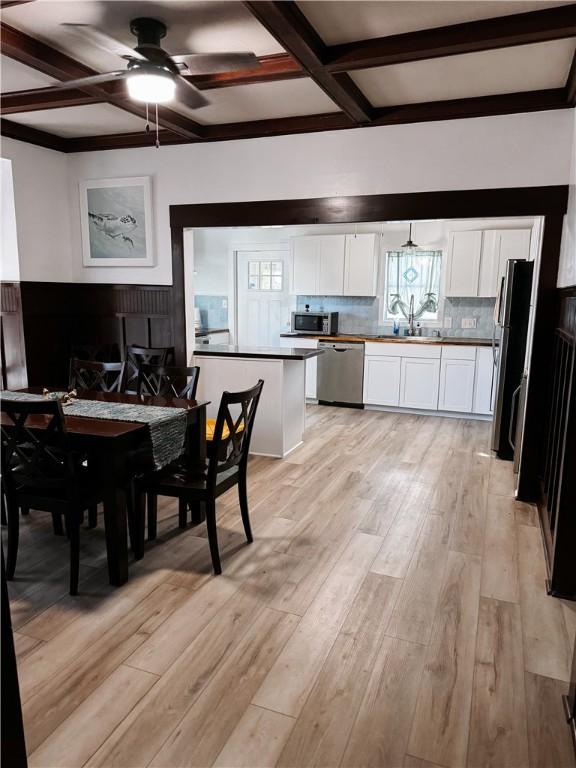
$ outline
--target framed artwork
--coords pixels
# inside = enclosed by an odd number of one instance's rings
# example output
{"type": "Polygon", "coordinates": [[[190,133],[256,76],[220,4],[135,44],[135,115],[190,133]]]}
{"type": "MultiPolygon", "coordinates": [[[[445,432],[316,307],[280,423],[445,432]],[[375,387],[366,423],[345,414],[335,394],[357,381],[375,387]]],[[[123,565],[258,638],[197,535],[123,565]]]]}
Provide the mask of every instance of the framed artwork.
{"type": "Polygon", "coordinates": [[[152,233],[151,177],[134,177],[83,181],[79,184],[83,258],[83,266],[132,266],[137,267],[154,265],[152,233]]]}

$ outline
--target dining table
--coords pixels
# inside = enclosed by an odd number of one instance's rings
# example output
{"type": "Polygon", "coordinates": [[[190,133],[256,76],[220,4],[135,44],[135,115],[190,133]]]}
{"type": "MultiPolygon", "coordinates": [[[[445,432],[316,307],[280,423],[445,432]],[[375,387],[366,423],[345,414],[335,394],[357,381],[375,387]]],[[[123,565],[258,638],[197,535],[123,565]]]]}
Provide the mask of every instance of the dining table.
{"type": "MultiPolygon", "coordinates": [[[[111,585],[120,586],[128,580],[128,531],[127,494],[134,471],[133,456],[150,451],[149,429],[145,422],[128,421],[123,418],[96,418],[67,414],[65,404],[63,410],[68,438],[72,448],[86,454],[91,468],[97,475],[103,501],[104,523],[109,581],[111,585]]],[[[186,418],[186,447],[191,468],[197,470],[199,478],[205,473],[207,452],[206,433],[206,409],[210,402],[167,397],[83,390],[77,392],[75,399],[111,404],[110,410],[113,415],[113,404],[119,404],[184,409],[186,418]]],[[[42,429],[45,418],[30,416],[26,426],[31,429],[42,429]]],[[[41,387],[30,387],[17,392],[40,395],[44,392],[41,387]]],[[[10,426],[3,413],[2,426],[10,426]]],[[[200,522],[201,518],[197,515],[193,522],[200,522]]]]}

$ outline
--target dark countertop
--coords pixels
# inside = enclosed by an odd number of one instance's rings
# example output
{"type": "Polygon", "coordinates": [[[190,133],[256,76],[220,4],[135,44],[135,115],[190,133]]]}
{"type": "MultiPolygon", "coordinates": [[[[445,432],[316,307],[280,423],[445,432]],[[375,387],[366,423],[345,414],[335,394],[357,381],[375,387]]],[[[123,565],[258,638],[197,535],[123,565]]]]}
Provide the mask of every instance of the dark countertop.
{"type": "Polygon", "coordinates": [[[197,329],[195,332],[195,337],[203,337],[212,334],[220,333],[229,332],[229,328],[209,328],[207,329],[197,329]]]}
{"type": "Polygon", "coordinates": [[[327,336],[308,334],[283,333],[279,336],[286,338],[296,338],[298,337],[316,339],[320,341],[395,343],[455,345],[476,346],[492,346],[492,339],[484,338],[470,337],[443,336],[439,337],[429,336],[415,337],[396,335],[372,335],[338,334],[331,336],[327,336]]]}
{"type": "Polygon", "coordinates": [[[257,347],[253,346],[224,345],[202,345],[195,348],[193,354],[200,356],[213,356],[226,357],[274,359],[279,360],[303,360],[323,354],[322,350],[306,348],[257,347]]]}

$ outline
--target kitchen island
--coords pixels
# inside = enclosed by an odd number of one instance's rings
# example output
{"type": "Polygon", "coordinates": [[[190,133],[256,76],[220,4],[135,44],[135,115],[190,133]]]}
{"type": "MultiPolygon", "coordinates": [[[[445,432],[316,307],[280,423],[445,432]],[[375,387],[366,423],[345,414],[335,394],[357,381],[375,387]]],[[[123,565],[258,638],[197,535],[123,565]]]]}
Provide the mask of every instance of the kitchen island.
{"type": "Polygon", "coordinates": [[[222,391],[243,391],[255,385],[260,378],[264,383],[251,442],[251,453],[282,458],[302,444],[305,425],[305,366],[308,359],[322,354],[322,350],[305,348],[285,348],[226,345],[196,346],[193,351],[193,364],[201,368],[199,380],[197,398],[210,401],[207,414],[209,418],[216,418],[222,391]]]}

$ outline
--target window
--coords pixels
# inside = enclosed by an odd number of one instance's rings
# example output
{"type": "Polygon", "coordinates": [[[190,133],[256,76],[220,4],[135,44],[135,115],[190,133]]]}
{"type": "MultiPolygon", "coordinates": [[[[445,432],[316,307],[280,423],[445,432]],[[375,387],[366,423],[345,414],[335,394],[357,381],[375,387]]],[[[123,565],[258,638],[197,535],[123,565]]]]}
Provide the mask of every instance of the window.
{"type": "Polygon", "coordinates": [[[411,297],[414,296],[414,319],[422,321],[437,321],[441,281],[442,251],[406,250],[386,253],[386,278],[384,319],[393,320],[408,319],[411,297]]]}
{"type": "Polygon", "coordinates": [[[283,291],[283,261],[248,261],[248,290],[262,290],[283,291]]]}

